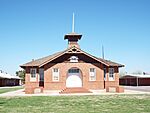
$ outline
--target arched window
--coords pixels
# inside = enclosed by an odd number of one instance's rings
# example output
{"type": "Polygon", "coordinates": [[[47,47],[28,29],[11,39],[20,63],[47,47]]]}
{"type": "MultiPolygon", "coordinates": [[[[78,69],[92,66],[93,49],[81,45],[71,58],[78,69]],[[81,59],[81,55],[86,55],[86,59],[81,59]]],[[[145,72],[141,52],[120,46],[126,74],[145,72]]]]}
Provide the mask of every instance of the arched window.
{"type": "Polygon", "coordinates": [[[78,57],[76,56],[71,56],[70,58],[70,62],[74,62],[72,63],[78,62],[78,57]]]}

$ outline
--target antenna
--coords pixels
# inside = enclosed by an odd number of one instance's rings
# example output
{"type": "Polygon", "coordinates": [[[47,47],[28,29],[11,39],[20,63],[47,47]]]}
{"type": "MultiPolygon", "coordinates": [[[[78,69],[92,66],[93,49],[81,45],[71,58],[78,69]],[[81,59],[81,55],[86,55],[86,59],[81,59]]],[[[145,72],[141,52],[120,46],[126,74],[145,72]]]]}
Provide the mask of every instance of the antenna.
{"type": "Polygon", "coordinates": [[[102,44],[102,57],[104,60],[104,48],[102,44]]]}
{"type": "Polygon", "coordinates": [[[72,33],[74,33],[74,26],[75,28],[74,23],[74,14],[73,12],[73,16],[72,27],[72,33]]]}

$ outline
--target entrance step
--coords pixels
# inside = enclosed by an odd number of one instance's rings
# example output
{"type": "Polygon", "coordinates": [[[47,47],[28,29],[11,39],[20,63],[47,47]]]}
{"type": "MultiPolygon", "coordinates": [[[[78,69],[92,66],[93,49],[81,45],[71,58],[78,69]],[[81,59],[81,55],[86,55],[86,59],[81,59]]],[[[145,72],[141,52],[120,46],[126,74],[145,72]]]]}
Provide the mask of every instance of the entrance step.
{"type": "Polygon", "coordinates": [[[63,94],[77,93],[92,93],[92,92],[84,88],[78,87],[73,88],[75,87],[71,88],[68,88],[64,89],[60,92],[58,93],[63,94]]]}
{"type": "Polygon", "coordinates": [[[43,87],[38,87],[34,89],[34,94],[43,93],[43,87]]]}

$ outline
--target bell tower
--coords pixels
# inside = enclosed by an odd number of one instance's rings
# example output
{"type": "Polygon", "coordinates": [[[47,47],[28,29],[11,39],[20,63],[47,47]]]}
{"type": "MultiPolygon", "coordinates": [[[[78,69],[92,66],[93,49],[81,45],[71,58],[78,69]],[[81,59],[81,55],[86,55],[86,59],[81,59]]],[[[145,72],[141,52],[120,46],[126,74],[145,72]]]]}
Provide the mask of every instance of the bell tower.
{"type": "Polygon", "coordinates": [[[78,43],[78,40],[80,40],[82,36],[81,34],[78,34],[74,32],[74,14],[73,12],[73,17],[72,28],[72,32],[65,35],[64,38],[65,40],[68,39],[68,48],[73,47],[81,48],[80,47],[78,43]]]}

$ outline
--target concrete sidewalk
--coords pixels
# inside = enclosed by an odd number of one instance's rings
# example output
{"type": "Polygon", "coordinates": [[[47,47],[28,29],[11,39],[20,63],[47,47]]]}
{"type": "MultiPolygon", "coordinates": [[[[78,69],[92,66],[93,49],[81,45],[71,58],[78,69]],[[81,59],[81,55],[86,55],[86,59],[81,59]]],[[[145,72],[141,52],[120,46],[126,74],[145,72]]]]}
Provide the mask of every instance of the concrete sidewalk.
{"type": "Polygon", "coordinates": [[[4,87],[0,87],[0,89],[11,88],[17,88],[22,86],[6,86],[4,87]]]}
{"type": "Polygon", "coordinates": [[[150,92],[150,86],[125,86],[123,87],[127,90],[131,90],[138,91],[150,92]]]}
{"type": "Polygon", "coordinates": [[[101,90],[95,91],[92,93],[82,93],[70,94],[66,94],[52,93],[46,93],[32,94],[25,94],[24,89],[20,89],[20,90],[9,92],[1,94],[0,93],[0,97],[14,97],[29,96],[68,96],[79,95],[83,96],[81,95],[115,95],[113,94],[117,95],[116,94],[120,95],[123,94],[150,94],[150,92],[141,91],[129,90],[125,90],[125,92],[123,93],[113,93],[107,92],[106,94],[106,90],[101,90]]]}

